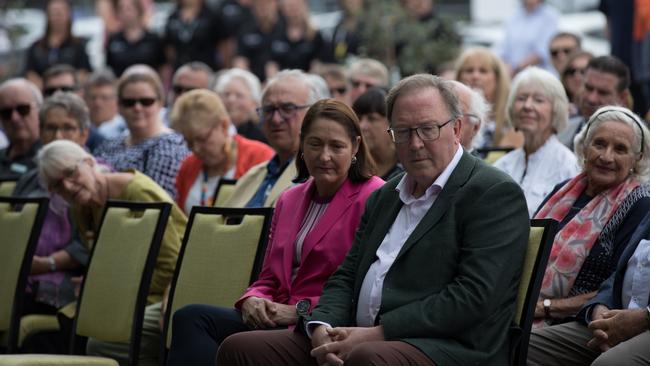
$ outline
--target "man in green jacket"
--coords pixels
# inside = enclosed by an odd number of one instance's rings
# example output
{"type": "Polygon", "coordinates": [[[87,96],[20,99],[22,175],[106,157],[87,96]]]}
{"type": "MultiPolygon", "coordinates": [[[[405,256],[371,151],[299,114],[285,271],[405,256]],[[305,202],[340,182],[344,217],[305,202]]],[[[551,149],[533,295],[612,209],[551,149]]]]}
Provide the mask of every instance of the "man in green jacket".
{"type": "Polygon", "coordinates": [[[310,316],[306,316],[302,332],[288,330],[253,332],[232,336],[222,344],[217,357],[218,365],[399,365],[503,365],[508,363],[508,329],[514,317],[517,290],[529,231],[529,223],[525,200],[519,186],[508,177],[465,152],[460,145],[461,115],[457,99],[448,82],[431,75],[420,74],[405,78],[387,96],[387,112],[392,126],[389,130],[406,173],[389,181],[369,198],[352,248],[341,266],[326,283],[322,297],[310,316]]]}

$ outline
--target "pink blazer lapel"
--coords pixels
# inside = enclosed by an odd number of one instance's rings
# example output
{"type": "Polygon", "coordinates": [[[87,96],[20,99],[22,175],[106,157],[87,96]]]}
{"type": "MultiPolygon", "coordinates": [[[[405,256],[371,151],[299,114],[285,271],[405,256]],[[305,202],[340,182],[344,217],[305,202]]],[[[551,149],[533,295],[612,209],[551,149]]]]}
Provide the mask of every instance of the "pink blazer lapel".
{"type": "Polygon", "coordinates": [[[361,186],[353,184],[347,179],[343,185],[335,195],[333,199],[328,206],[325,212],[316,225],[306,237],[303,244],[301,261],[302,263],[310,252],[323,238],[344,214],[349,207],[354,203],[353,197],[357,195],[361,186]]]}
{"type": "Polygon", "coordinates": [[[295,251],[295,239],[299,231],[306,212],[311,200],[312,191],[315,187],[312,179],[303,184],[298,186],[286,194],[283,199],[284,202],[283,215],[292,217],[287,221],[288,227],[288,231],[286,231],[286,237],[282,240],[287,242],[284,252],[282,267],[286,278],[287,283],[291,283],[291,276],[293,259],[295,251]]]}

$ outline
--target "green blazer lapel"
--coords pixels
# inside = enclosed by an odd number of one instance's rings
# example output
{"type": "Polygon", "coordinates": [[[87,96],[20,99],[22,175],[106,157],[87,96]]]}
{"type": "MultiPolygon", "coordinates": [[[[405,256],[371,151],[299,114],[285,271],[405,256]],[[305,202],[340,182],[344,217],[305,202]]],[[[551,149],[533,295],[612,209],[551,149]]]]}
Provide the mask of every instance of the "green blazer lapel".
{"type": "Polygon", "coordinates": [[[397,182],[390,188],[386,187],[387,191],[377,198],[377,203],[369,208],[373,210],[367,221],[365,234],[367,239],[363,240],[366,246],[361,249],[362,253],[361,257],[358,262],[358,268],[357,273],[363,276],[355,282],[355,298],[358,294],[363,280],[371,264],[375,262],[377,258],[376,253],[379,246],[380,246],[396,218],[403,204],[399,197],[398,193],[395,189],[397,182]]]}
{"type": "Polygon", "coordinates": [[[457,191],[468,181],[478,160],[466,152],[463,152],[461,159],[449,178],[447,182],[432,206],[428,211],[409,237],[396,257],[396,261],[425,235],[430,230],[436,225],[447,211],[453,201],[457,191]]]}

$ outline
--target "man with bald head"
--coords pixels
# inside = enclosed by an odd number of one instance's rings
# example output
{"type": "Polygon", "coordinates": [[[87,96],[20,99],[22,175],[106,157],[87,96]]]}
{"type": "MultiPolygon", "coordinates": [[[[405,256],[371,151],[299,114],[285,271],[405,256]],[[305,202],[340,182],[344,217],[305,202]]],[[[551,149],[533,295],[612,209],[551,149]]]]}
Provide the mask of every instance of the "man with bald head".
{"type": "Polygon", "coordinates": [[[478,134],[481,129],[481,125],[488,115],[489,110],[489,106],[485,99],[480,93],[457,81],[454,80],[450,81],[453,90],[458,98],[461,109],[462,118],[460,142],[464,149],[471,151],[478,146],[483,146],[482,136],[478,134]]]}
{"type": "Polygon", "coordinates": [[[38,116],[40,107],[42,103],[42,96],[37,86],[23,78],[14,78],[0,84],[0,121],[9,141],[9,146],[5,149],[0,150],[0,179],[17,179],[23,174],[35,166],[34,158],[40,145],[39,140],[39,125],[38,116]]]}

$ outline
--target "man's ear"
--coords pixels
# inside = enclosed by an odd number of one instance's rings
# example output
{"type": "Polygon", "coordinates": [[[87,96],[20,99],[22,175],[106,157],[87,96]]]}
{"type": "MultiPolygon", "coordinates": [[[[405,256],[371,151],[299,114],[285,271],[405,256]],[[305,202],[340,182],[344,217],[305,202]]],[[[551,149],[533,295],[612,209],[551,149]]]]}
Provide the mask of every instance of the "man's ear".
{"type": "Polygon", "coordinates": [[[629,109],[633,109],[634,101],[634,100],[631,93],[627,87],[626,89],[619,93],[619,101],[620,105],[624,106],[629,109]]]}
{"type": "Polygon", "coordinates": [[[461,136],[461,132],[463,120],[461,117],[457,117],[455,121],[452,126],[453,128],[454,134],[456,138],[457,141],[460,141],[461,136]]]}

